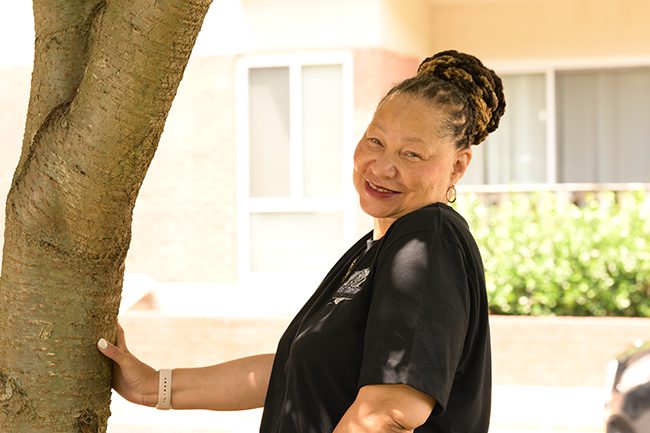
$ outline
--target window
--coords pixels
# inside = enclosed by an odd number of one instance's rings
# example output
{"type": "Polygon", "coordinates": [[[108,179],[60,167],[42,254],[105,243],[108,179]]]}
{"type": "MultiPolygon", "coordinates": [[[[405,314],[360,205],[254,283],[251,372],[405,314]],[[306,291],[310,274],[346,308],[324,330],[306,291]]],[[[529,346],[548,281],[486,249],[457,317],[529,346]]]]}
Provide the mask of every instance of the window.
{"type": "Polygon", "coordinates": [[[482,144],[474,149],[474,159],[463,181],[464,184],[555,183],[609,183],[650,182],[650,153],[645,151],[650,143],[650,100],[645,96],[650,94],[650,67],[635,67],[598,69],[551,69],[538,73],[507,74],[501,72],[507,106],[499,128],[482,144]]]}
{"type": "Polygon", "coordinates": [[[474,148],[474,159],[466,175],[465,183],[478,184],[537,183],[546,181],[547,172],[546,109],[546,80],[543,74],[525,74],[520,75],[504,75],[502,79],[507,103],[506,112],[502,118],[498,129],[490,135],[484,143],[474,148]]]}
{"type": "Polygon", "coordinates": [[[249,127],[250,197],[300,198],[305,197],[338,197],[342,196],[343,124],[342,65],[302,65],[293,84],[301,94],[293,103],[301,105],[292,110],[290,106],[290,69],[286,67],[249,68],[249,127]],[[292,138],[292,127],[298,136],[292,138]]]}
{"type": "Polygon", "coordinates": [[[319,56],[254,57],[241,60],[238,71],[238,138],[239,218],[240,275],[244,278],[253,274],[304,274],[320,275],[329,268],[355,235],[354,204],[350,205],[350,184],[352,140],[348,139],[352,115],[351,56],[342,53],[319,56]]]}
{"type": "Polygon", "coordinates": [[[626,182],[650,182],[650,121],[650,67],[593,71],[569,71],[557,73],[558,126],[558,176],[560,182],[596,182],[603,183],[626,182]]]}

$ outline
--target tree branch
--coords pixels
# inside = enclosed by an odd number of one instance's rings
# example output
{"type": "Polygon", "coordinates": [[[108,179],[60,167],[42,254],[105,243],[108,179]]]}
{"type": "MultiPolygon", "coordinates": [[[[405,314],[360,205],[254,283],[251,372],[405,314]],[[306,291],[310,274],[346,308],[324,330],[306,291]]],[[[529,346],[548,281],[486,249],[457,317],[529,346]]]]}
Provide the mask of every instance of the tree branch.
{"type": "Polygon", "coordinates": [[[34,73],[31,109],[36,120],[29,121],[25,136],[31,140],[25,148],[7,202],[7,221],[13,221],[35,240],[42,240],[58,250],[73,255],[97,257],[98,261],[108,257],[124,257],[128,248],[133,206],[146,172],[155,152],[169,110],[211,0],[113,0],[105,4],[96,2],[85,12],[83,23],[47,27],[51,32],[37,34],[37,40],[48,41],[54,51],[34,73]],[[83,48],[72,49],[72,38],[83,48]]]}
{"type": "Polygon", "coordinates": [[[13,184],[18,183],[28,168],[24,166],[30,159],[39,132],[47,127],[55,112],[70,104],[76,93],[87,63],[92,31],[105,5],[105,0],[80,0],[76,1],[60,0],[33,0],[35,32],[35,52],[28,112],[23,140],[22,152],[14,177],[13,184]]]}

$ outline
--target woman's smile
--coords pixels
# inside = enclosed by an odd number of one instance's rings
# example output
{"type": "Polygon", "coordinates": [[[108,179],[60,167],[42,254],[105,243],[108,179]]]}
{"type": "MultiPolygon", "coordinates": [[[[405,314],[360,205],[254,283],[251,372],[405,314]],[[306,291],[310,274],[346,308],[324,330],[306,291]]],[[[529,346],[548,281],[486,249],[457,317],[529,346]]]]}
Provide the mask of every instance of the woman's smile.
{"type": "Polygon", "coordinates": [[[382,198],[391,198],[400,193],[399,191],[395,191],[376,184],[367,179],[363,179],[365,180],[366,192],[371,195],[375,197],[382,198]]]}

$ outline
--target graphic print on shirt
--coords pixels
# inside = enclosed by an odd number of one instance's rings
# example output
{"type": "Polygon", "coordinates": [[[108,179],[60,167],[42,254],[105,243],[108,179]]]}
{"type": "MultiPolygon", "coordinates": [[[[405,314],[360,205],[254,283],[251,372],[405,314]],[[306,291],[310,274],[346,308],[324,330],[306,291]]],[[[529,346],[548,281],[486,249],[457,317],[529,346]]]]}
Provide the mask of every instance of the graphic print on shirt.
{"type": "Polygon", "coordinates": [[[366,268],[355,272],[340,286],[332,297],[331,301],[336,305],[343,301],[351,300],[354,295],[360,291],[361,287],[366,280],[370,272],[370,268],[366,268]]]}

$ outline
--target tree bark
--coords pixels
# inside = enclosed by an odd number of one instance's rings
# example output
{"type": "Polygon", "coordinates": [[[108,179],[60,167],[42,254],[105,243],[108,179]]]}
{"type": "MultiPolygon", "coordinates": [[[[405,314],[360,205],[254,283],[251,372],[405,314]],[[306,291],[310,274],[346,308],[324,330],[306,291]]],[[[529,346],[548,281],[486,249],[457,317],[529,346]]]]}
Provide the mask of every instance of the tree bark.
{"type": "Polygon", "coordinates": [[[110,402],[110,365],[94,347],[99,336],[114,338],[133,210],[135,200],[162,133],[164,123],[204,17],[212,0],[34,0],[36,39],[32,84],[22,152],[7,199],[5,232],[0,291],[0,431],[4,433],[86,433],[105,432],[110,402]]]}

